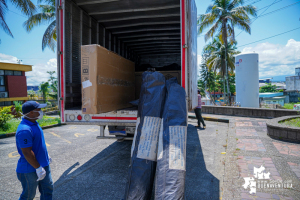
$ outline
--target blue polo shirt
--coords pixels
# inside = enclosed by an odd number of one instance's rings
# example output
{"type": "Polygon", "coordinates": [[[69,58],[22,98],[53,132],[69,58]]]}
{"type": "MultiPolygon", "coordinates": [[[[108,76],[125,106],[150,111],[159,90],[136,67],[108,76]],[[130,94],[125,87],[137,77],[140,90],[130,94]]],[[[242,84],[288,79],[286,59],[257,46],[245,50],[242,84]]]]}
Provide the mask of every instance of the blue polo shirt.
{"type": "Polygon", "coordinates": [[[17,173],[27,173],[34,172],[36,171],[34,167],[28,163],[23,154],[21,148],[32,147],[32,151],[33,151],[38,162],[42,167],[45,167],[49,165],[49,159],[45,141],[43,132],[37,121],[34,123],[24,118],[23,118],[21,122],[18,127],[16,134],[16,144],[19,155],[20,153],[20,158],[19,158],[16,170],[17,173]]]}

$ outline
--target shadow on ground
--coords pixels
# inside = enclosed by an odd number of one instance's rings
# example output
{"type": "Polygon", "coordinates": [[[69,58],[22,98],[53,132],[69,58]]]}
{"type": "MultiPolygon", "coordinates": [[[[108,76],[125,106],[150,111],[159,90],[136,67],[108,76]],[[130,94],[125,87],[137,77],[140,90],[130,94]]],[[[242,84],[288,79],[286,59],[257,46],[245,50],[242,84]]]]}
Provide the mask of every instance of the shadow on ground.
{"type": "Polygon", "coordinates": [[[214,176],[207,170],[205,160],[204,161],[203,149],[201,146],[199,137],[196,129],[190,124],[188,128],[187,143],[187,157],[186,186],[186,190],[185,194],[187,200],[196,199],[219,199],[219,180],[214,176]]]}
{"type": "MultiPolygon", "coordinates": [[[[108,199],[122,199],[124,194],[128,173],[128,168],[130,160],[130,155],[131,141],[125,141],[121,143],[116,142],[106,148],[80,167],[74,170],[79,163],[75,163],[67,170],[63,174],[54,184],[54,195],[53,199],[78,199],[82,200],[101,199],[103,200],[108,199]]],[[[219,199],[219,180],[215,177],[207,170],[202,150],[197,131],[194,127],[189,124],[187,140],[187,162],[186,185],[186,199],[190,200],[195,199],[219,199]]]]}

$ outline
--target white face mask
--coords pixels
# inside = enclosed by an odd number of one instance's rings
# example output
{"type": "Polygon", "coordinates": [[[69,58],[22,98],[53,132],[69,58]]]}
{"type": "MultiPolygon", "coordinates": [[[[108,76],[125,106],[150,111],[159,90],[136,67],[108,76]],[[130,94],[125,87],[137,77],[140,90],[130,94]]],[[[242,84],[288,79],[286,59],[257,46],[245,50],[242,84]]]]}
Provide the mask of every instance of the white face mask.
{"type": "MultiPolygon", "coordinates": [[[[27,114],[23,115],[26,116],[26,118],[29,118],[29,119],[42,119],[43,118],[43,111],[41,110],[40,111],[33,111],[33,112],[39,112],[39,116],[35,118],[31,118],[27,116],[27,114]]],[[[29,114],[29,113],[28,114],[29,114]]]]}

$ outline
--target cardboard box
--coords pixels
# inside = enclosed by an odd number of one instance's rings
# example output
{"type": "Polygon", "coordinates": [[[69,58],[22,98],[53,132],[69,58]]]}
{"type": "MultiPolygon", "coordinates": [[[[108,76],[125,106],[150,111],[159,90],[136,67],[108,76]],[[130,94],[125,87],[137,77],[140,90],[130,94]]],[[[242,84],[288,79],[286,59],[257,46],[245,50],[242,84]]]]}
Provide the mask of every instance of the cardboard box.
{"type": "MultiPolygon", "coordinates": [[[[139,99],[140,93],[142,82],[142,73],[144,72],[136,72],[135,75],[135,95],[136,99],[139,99]]],[[[181,72],[180,70],[177,70],[173,71],[156,71],[161,73],[165,76],[166,80],[170,79],[171,78],[176,77],[178,81],[178,82],[181,86],[181,72]]]]}
{"type": "Polygon", "coordinates": [[[135,68],[134,63],[98,45],[85,45],[81,47],[81,69],[82,91],[82,114],[98,114],[113,111],[132,106],[128,102],[135,100],[135,68]]]}

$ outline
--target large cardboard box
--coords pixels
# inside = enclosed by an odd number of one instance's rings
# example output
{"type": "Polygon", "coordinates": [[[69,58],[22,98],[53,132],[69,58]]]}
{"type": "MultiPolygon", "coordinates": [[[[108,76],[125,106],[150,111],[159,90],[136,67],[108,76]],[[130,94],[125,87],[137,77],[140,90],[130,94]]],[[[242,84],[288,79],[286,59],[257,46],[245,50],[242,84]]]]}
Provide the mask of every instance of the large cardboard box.
{"type": "Polygon", "coordinates": [[[135,68],[134,63],[98,45],[86,45],[81,47],[81,57],[82,103],[82,114],[98,114],[113,111],[132,106],[128,102],[135,100],[135,68]]]}

